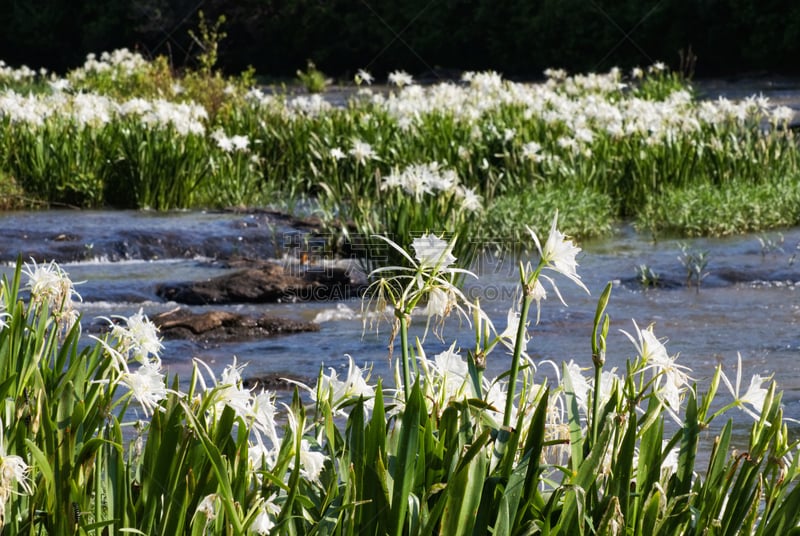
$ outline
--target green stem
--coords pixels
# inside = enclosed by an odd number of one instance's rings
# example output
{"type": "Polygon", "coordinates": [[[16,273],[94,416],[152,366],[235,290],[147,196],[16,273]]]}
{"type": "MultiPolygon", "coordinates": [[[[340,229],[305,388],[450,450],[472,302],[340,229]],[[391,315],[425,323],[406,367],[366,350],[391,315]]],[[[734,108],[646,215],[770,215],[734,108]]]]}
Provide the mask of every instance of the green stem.
{"type": "Polygon", "coordinates": [[[399,319],[400,325],[400,336],[402,360],[403,386],[404,392],[404,398],[407,402],[409,395],[410,378],[409,365],[408,331],[408,316],[405,312],[398,309],[396,313],[399,319]]]}
{"type": "Polygon", "coordinates": [[[503,423],[504,428],[510,426],[511,415],[515,395],[516,383],[519,370],[519,363],[525,339],[525,333],[527,329],[527,319],[530,306],[533,300],[532,294],[526,285],[524,292],[521,308],[517,333],[512,361],[512,366],[509,379],[506,404],[503,423]]]}
{"type": "Polygon", "coordinates": [[[591,427],[592,433],[591,437],[592,445],[595,445],[597,441],[599,421],[598,420],[600,400],[600,390],[603,364],[598,360],[594,360],[595,368],[594,390],[592,404],[592,416],[591,427]]]}

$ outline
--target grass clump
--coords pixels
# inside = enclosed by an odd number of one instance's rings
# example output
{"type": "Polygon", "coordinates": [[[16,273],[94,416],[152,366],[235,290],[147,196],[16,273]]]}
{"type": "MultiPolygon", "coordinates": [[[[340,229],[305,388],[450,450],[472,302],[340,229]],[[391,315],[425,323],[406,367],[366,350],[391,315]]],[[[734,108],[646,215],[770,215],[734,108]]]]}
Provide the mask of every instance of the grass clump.
{"type": "Polygon", "coordinates": [[[793,226],[800,223],[800,192],[797,187],[797,178],[786,177],[770,182],[758,183],[742,180],[735,180],[723,186],[705,184],[669,189],[647,202],[636,222],[636,227],[656,235],[701,236],[728,236],[767,229],[793,226]]]}

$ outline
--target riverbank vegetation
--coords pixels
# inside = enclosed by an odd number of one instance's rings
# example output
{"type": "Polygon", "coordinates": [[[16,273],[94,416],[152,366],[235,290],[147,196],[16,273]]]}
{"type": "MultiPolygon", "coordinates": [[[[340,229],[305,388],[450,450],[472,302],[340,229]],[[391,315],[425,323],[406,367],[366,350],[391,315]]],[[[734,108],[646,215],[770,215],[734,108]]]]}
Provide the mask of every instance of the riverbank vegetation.
{"type": "Polygon", "coordinates": [[[92,334],[88,346],[73,304],[80,298],[67,273],[54,263],[22,265],[0,287],[4,312],[0,333],[0,527],[9,534],[456,534],[690,534],[710,530],[723,534],[789,534],[800,522],[797,443],[782,415],[781,394],[773,380],[757,375],[743,382],[742,371],[717,369],[699,389],[690,370],[668,351],[651,327],[613,323],[605,311],[612,297],[610,284],[600,295],[584,359],[560,363],[541,362],[528,357],[539,309],[560,296],[557,285],[574,284],[588,292],[577,269],[578,247],[559,231],[555,219],[547,236],[524,230],[535,256],[520,265],[520,301],[510,307],[506,325],[495,326],[475,302],[466,301],[456,282],[467,273],[454,265],[454,243],[429,234],[415,239],[408,252],[386,239],[408,263],[376,271],[365,309],[388,316],[387,336],[395,342],[395,378],[372,378],[351,359],[346,377],[322,370],[315,386],[298,385],[291,404],[277,404],[273,392],[242,387],[242,366],[234,360],[219,376],[197,360],[190,378],[166,378],[157,330],[141,311],[128,317],[108,317],[106,332],[92,334]],[[410,337],[411,322],[442,323],[452,314],[472,323],[475,338],[430,357],[425,339],[410,337]],[[629,349],[607,348],[606,339],[611,328],[624,330],[633,345],[629,349]],[[487,359],[511,359],[510,371],[493,378],[484,373],[487,359]],[[626,363],[623,371],[606,365],[611,356],[626,363]]]}
{"type": "Polygon", "coordinates": [[[603,74],[574,74],[549,69],[544,84],[513,83],[492,72],[467,72],[457,81],[422,86],[401,70],[389,75],[390,86],[373,87],[371,74],[362,70],[340,101],[254,86],[252,71],[227,78],[214,69],[213,44],[221,38],[219,25],[204,24],[197,35],[208,43],[199,70],[175,74],[163,57],[152,61],[125,50],[89,57],[84,65],[60,77],[5,66],[0,75],[0,173],[5,189],[30,202],[87,207],[171,209],[270,205],[292,211],[314,210],[341,246],[350,233],[388,234],[407,247],[413,234],[432,231],[508,243],[519,242],[521,222],[546,229],[547,215],[561,206],[564,230],[577,237],[604,235],[621,219],[630,219],[643,231],[658,235],[724,235],[797,224],[800,220],[798,145],[789,124],[794,112],[757,95],[741,101],[696,99],[689,82],[659,63],[625,73],[615,69],[603,74]]]}

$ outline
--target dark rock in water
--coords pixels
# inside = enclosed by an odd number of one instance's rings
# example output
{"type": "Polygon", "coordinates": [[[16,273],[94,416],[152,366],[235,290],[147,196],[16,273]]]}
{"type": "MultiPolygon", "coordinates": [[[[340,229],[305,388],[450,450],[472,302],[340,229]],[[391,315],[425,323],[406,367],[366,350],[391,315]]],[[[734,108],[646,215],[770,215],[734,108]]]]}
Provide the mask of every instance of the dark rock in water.
{"type": "Polygon", "coordinates": [[[253,388],[271,390],[292,390],[295,386],[295,382],[299,382],[308,385],[312,385],[314,381],[310,378],[306,378],[278,373],[270,373],[266,374],[244,378],[242,382],[244,388],[251,389],[253,388]]]}
{"type": "Polygon", "coordinates": [[[361,295],[366,288],[366,280],[356,271],[334,266],[300,265],[293,265],[286,267],[276,263],[253,261],[250,267],[205,281],[162,284],[157,289],[157,295],[166,300],[191,305],[312,301],[339,300],[361,295]]]}
{"type": "Polygon", "coordinates": [[[201,313],[194,313],[182,307],[174,310],[158,314],[150,319],[158,328],[163,336],[168,339],[182,339],[221,342],[240,341],[292,333],[319,331],[319,325],[311,322],[304,322],[266,315],[259,317],[252,317],[227,311],[209,311],[201,313]]]}
{"type": "Polygon", "coordinates": [[[744,283],[773,282],[778,282],[790,284],[795,284],[800,282],[800,268],[791,266],[789,267],[745,268],[735,267],[722,267],[714,270],[713,275],[717,278],[729,284],[744,283]]]}

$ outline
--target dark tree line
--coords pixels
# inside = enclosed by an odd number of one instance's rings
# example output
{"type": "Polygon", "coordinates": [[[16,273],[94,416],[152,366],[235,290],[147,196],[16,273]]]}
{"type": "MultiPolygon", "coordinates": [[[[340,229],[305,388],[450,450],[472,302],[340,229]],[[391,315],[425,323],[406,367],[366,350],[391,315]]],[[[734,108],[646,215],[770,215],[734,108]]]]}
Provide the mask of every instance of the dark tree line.
{"type": "Polygon", "coordinates": [[[538,76],[545,67],[562,67],[571,72],[604,71],[613,66],[628,68],[663,61],[675,69],[690,49],[697,57],[697,75],[725,75],[758,72],[800,74],[800,3],[795,0],[307,0],[116,0],[76,2],[72,0],[1,0],[0,5],[0,59],[11,65],[43,66],[61,72],[81,64],[88,52],[99,52],[125,46],[149,56],[168,55],[176,67],[191,66],[199,47],[189,36],[189,30],[197,27],[199,10],[212,22],[224,14],[226,38],[220,45],[220,67],[232,74],[252,65],[260,75],[291,75],[310,59],[328,75],[346,77],[363,67],[378,75],[401,68],[422,77],[471,69],[495,69],[510,77],[538,76]]]}

